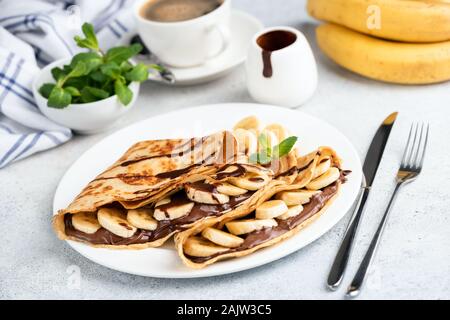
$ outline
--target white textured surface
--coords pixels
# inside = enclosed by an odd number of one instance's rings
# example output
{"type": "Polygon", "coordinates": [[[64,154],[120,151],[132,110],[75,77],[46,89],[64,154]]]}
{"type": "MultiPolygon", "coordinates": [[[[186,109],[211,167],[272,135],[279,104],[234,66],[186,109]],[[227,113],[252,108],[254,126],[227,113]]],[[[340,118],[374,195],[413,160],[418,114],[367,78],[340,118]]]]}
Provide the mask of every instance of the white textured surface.
{"type": "MultiPolygon", "coordinates": [[[[289,25],[300,28],[312,44],[314,53],[319,64],[319,88],[313,97],[301,110],[325,119],[346,134],[358,149],[362,158],[379,123],[392,111],[399,111],[400,115],[386,149],[360,231],[343,288],[334,293],[325,289],[326,276],[349,217],[317,241],[302,250],[274,263],[252,270],[221,277],[189,280],[169,280],[146,278],[119,273],[94,264],[73,251],[67,244],[56,239],[50,225],[52,198],[59,179],[74,160],[84,151],[108,133],[88,137],[80,136],[60,148],[25,159],[0,171],[0,231],[2,238],[0,249],[0,299],[52,298],[169,299],[241,298],[274,299],[341,299],[346,285],[350,281],[378,223],[394,185],[393,180],[411,121],[421,120],[430,122],[432,129],[426,164],[421,177],[414,183],[406,187],[399,197],[386,229],[368,282],[360,297],[362,299],[450,299],[450,241],[449,206],[450,152],[448,147],[450,135],[450,83],[427,86],[407,86],[389,85],[365,79],[341,69],[325,58],[318,50],[314,42],[312,20],[306,17],[304,1],[296,0],[271,1],[267,0],[234,0],[234,5],[255,15],[267,25],[289,25]],[[66,270],[73,265],[79,266],[81,273],[80,289],[68,289],[69,275],[66,270]]],[[[137,107],[129,113],[120,126],[154,115],[184,107],[210,103],[251,101],[245,88],[245,75],[241,67],[227,77],[205,85],[189,87],[171,88],[154,84],[144,84],[137,107]]]]}

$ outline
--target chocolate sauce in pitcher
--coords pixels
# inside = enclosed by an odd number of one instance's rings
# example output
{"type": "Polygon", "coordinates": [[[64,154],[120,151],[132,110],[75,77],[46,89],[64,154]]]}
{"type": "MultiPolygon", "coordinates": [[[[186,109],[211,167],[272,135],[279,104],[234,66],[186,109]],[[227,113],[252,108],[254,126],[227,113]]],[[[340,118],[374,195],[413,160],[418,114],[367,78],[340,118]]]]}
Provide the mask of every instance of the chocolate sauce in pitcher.
{"type": "Polygon", "coordinates": [[[271,58],[273,52],[287,47],[291,45],[296,41],[297,37],[295,33],[289,31],[281,30],[273,30],[275,31],[270,31],[258,37],[256,41],[258,45],[262,48],[263,71],[263,75],[266,79],[272,77],[273,73],[273,68],[271,58]]]}

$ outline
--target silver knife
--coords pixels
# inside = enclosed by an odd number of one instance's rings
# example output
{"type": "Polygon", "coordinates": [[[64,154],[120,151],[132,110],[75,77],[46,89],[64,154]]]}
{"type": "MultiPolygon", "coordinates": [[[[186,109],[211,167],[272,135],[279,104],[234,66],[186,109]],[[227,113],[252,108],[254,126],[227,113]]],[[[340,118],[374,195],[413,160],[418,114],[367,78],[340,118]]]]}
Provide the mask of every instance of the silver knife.
{"type": "Polygon", "coordinates": [[[328,288],[332,290],[336,290],[342,281],[353,245],[354,240],[370,191],[373,182],[387,142],[392,128],[397,117],[398,113],[394,112],[387,117],[378,129],[367,152],[363,167],[363,179],[359,197],[354,210],[353,215],[348,226],[343,240],[336,256],[330,271],[327,282],[328,288]]]}

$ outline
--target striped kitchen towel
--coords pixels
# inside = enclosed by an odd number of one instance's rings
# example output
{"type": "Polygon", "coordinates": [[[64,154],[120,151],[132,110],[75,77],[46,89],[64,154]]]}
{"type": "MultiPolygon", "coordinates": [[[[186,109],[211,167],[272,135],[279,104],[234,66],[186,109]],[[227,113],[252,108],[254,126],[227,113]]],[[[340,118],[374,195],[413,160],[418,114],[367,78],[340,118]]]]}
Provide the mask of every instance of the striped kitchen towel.
{"type": "Polygon", "coordinates": [[[58,146],[69,140],[72,136],[71,130],[49,120],[38,110],[31,89],[31,85],[33,78],[40,68],[55,60],[72,56],[81,50],[75,46],[73,36],[80,33],[82,22],[89,21],[94,25],[100,43],[104,49],[120,44],[127,43],[135,33],[135,27],[130,8],[135,0],[79,0],[75,1],[35,0],[2,0],[0,4],[0,168],[38,152],[58,146]]]}

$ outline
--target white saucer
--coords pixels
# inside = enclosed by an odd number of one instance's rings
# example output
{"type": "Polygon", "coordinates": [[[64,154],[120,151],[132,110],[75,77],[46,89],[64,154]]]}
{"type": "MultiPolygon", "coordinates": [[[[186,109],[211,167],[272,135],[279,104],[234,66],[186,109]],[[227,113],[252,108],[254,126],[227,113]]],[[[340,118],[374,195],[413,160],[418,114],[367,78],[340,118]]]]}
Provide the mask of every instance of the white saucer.
{"type": "Polygon", "coordinates": [[[198,66],[186,68],[179,68],[171,67],[170,69],[174,75],[176,80],[175,85],[189,85],[207,82],[218,78],[226,74],[246,60],[248,46],[253,36],[263,28],[263,24],[253,16],[238,10],[232,10],[230,24],[231,39],[227,48],[221,53],[215,57],[210,59],[204,64],[198,66]]]}

